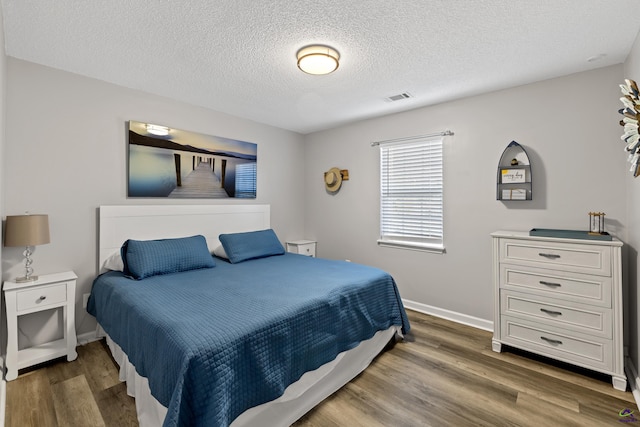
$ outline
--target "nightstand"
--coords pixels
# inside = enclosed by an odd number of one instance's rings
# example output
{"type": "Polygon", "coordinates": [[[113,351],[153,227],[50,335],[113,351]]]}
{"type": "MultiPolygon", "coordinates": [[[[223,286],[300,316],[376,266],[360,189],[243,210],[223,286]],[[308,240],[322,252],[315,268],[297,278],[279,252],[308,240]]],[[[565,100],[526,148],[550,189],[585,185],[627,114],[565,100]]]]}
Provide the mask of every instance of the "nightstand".
{"type": "Polygon", "coordinates": [[[287,252],[295,253],[312,257],[316,257],[316,241],[308,240],[300,240],[296,241],[292,241],[286,242],[287,248],[287,252]]]}
{"type": "Polygon", "coordinates": [[[7,323],[7,347],[6,364],[7,368],[6,381],[14,380],[18,375],[18,370],[27,367],[66,355],[68,361],[76,360],[77,356],[76,348],[77,342],[75,327],[75,290],[77,276],[73,271],[61,273],[42,275],[34,282],[18,283],[11,281],[6,281],[3,288],[6,305],[7,323]],[[20,316],[58,308],[63,308],[64,329],[63,338],[54,341],[23,349],[18,349],[18,320],[20,316]]]}

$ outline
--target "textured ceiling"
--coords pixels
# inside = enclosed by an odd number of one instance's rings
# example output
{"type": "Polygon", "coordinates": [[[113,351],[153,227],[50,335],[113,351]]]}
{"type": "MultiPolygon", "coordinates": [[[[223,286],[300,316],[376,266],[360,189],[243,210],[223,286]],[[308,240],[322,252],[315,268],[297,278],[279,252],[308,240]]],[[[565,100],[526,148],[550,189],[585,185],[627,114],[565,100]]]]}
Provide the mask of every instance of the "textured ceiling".
{"type": "Polygon", "coordinates": [[[1,0],[7,55],[40,64],[198,105],[304,134],[363,119],[624,62],[640,27],[640,0],[361,0],[357,1],[317,0],[194,0],[182,1],[160,0],[1,0]],[[328,76],[310,76],[296,69],[296,50],[311,43],[329,44],[341,53],[340,69],[328,76]],[[385,98],[408,91],[414,98],[389,103],[385,98]]]}

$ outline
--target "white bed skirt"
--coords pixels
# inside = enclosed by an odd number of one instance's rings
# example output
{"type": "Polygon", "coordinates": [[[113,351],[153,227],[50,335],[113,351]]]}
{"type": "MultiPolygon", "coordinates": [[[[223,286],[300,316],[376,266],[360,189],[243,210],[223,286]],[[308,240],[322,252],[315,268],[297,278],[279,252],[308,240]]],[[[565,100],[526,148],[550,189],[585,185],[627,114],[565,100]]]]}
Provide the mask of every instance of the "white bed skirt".
{"type": "MultiPolygon", "coordinates": [[[[355,348],[339,354],[337,358],[315,370],[306,373],[296,382],[287,387],[283,395],[274,400],[247,410],[234,420],[230,426],[235,427],[289,426],[316,405],[354,378],[368,366],[376,355],[380,353],[392,337],[396,334],[401,335],[400,326],[394,326],[386,330],[377,332],[371,339],[362,342],[355,348]]],[[[108,345],[116,362],[120,365],[119,377],[121,381],[126,381],[127,393],[136,399],[137,415],[140,427],[156,427],[161,426],[166,415],[167,408],[163,406],[151,395],[147,379],[137,374],[134,367],[129,361],[127,356],[117,344],[98,326],[98,336],[106,336],[108,345]]]]}

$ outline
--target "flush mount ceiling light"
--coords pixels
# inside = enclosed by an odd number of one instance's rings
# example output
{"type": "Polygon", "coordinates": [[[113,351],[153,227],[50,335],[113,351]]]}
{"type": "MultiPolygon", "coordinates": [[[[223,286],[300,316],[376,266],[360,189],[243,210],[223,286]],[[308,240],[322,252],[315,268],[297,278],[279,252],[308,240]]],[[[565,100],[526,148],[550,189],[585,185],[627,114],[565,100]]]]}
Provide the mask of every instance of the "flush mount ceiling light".
{"type": "Polygon", "coordinates": [[[159,136],[167,136],[169,133],[169,129],[168,127],[151,124],[146,124],[146,129],[148,133],[159,136]]]}
{"type": "Polygon", "coordinates": [[[297,65],[303,72],[314,75],[321,75],[328,74],[334,71],[338,68],[340,55],[336,50],[330,47],[322,45],[312,45],[300,49],[297,53],[297,65]]]}

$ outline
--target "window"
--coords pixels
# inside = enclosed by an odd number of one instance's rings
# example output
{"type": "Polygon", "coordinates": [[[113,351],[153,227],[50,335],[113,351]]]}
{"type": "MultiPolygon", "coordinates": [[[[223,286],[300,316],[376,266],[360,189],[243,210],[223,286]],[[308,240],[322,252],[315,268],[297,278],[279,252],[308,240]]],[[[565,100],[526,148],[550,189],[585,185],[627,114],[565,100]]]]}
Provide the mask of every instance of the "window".
{"type": "Polygon", "coordinates": [[[394,142],[392,141],[380,143],[381,199],[380,214],[381,220],[379,245],[444,252],[443,235],[443,139],[441,135],[436,137],[418,137],[394,142]]]}

